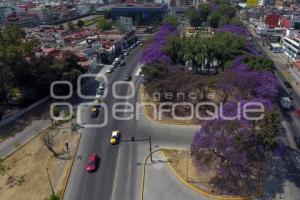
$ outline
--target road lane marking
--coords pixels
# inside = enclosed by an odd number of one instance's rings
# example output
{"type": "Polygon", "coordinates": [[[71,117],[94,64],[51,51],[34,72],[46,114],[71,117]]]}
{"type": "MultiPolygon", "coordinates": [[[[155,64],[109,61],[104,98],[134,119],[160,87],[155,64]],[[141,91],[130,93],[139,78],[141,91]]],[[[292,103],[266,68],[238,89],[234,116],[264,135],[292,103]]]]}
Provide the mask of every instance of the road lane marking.
{"type": "Polygon", "coordinates": [[[114,179],[113,188],[111,199],[112,200],[116,199],[115,198],[115,193],[117,184],[117,180],[119,172],[120,156],[122,152],[121,150],[120,152],[121,147],[121,145],[118,151],[118,154],[117,163],[115,175],[114,179]]]}

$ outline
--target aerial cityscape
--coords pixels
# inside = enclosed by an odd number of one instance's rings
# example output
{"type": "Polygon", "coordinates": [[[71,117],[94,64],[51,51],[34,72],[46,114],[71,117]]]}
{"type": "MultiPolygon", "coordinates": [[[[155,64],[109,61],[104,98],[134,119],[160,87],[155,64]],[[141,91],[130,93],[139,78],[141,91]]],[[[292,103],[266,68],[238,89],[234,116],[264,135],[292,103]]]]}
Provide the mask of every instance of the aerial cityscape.
{"type": "Polygon", "coordinates": [[[300,1],[293,0],[87,0],[0,0],[0,200],[258,200],[300,200],[300,1]]]}

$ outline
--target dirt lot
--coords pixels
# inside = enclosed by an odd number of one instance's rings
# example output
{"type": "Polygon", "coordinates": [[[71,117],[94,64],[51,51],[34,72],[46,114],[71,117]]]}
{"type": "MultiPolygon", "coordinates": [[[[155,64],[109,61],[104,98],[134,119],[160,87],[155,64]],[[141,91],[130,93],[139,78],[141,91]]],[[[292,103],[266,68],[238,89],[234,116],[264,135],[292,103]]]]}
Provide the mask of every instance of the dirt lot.
{"type": "MultiPolygon", "coordinates": [[[[224,193],[224,191],[222,191],[217,188],[213,188],[213,186],[209,183],[212,178],[216,175],[215,171],[213,170],[208,166],[201,166],[201,168],[195,166],[191,156],[190,157],[189,151],[185,150],[163,150],[163,152],[167,158],[171,166],[181,178],[182,178],[187,182],[197,188],[207,193],[218,195],[225,197],[237,197],[235,196],[223,195],[219,195],[224,193]]],[[[258,195],[256,194],[260,192],[258,186],[255,191],[246,191],[251,193],[246,194],[244,193],[238,196],[253,196],[258,195]]],[[[254,183],[257,184],[259,183],[254,183]]]]}
{"type": "Polygon", "coordinates": [[[46,170],[48,168],[52,183],[56,193],[60,195],[66,182],[67,175],[70,168],[73,155],[77,145],[80,134],[74,130],[71,134],[71,122],[59,126],[56,128],[45,132],[32,140],[8,158],[2,161],[1,166],[5,168],[0,175],[0,199],[5,199],[22,200],[26,199],[37,200],[42,200],[49,196],[51,192],[46,170]],[[59,158],[54,157],[53,155],[46,147],[43,143],[42,138],[48,131],[51,134],[55,134],[55,140],[56,142],[54,147],[55,151],[59,153],[59,158]],[[66,152],[65,142],[69,142],[70,156],[66,152]]]}

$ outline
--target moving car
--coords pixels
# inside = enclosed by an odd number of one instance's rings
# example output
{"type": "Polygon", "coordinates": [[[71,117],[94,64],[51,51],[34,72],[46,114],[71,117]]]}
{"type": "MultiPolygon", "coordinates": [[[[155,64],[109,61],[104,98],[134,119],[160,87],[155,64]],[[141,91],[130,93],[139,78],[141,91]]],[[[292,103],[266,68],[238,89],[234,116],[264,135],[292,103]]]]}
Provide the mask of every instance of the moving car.
{"type": "Polygon", "coordinates": [[[98,108],[100,108],[101,100],[100,99],[96,99],[94,102],[94,103],[93,107],[98,108]]]}
{"type": "Polygon", "coordinates": [[[96,118],[98,116],[99,112],[99,110],[97,106],[93,106],[91,112],[91,116],[92,118],[96,118]]]}
{"type": "Polygon", "coordinates": [[[120,132],[118,130],[114,130],[113,132],[112,130],[112,135],[110,141],[111,144],[113,145],[119,143],[120,137],[120,132]]]}
{"type": "Polygon", "coordinates": [[[94,172],[96,170],[97,166],[97,155],[95,153],[91,153],[89,156],[86,170],[89,172],[94,172]]]}
{"type": "Polygon", "coordinates": [[[280,102],[281,107],[285,109],[290,109],[292,106],[292,100],[288,97],[281,97],[280,102]]]}
{"type": "Polygon", "coordinates": [[[130,81],[131,79],[131,75],[127,73],[126,73],[124,77],[124,81],[130,81]]]}

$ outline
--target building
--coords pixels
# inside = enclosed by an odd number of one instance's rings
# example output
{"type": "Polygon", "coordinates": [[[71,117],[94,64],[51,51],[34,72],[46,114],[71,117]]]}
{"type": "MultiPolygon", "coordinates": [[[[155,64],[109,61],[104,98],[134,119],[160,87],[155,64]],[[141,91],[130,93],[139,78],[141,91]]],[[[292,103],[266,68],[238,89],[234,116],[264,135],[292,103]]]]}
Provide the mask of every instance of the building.
{"type": "Polygon", "coordinates": [[[157,21],[161,21],[167,12],[168,8],[169,7],[165,4],[147,3],[124,3],[112,6],[111,10],[112,18],[116,20],[121,16],[127,17],[131,17],[135,23],[140,24],[145,24],[143,25],[151,24],[155,23],[157,21]]]}
{"type": "Polygon", "coordinates": [[[279,25],[286,28],[287,29],[289,29],[300,30],[300,16],[290,15],[285,15],[280,18],[279,25]]]}
{"type": "Polygon", "coordinates": [[[282,36],[282,40],[281,40],[283,48],[283,52],[291,59],[293,60],[300,59],[300,35],[299,31],[287,30],[287,34],[282,36]]]}
{"type": "Polygon", "coordinates": [[[40,25],[40,20],[37,14],[31,14],[27,12],[22,12],[20,13],[13,13],[7,16],[6,19],[6,23],[14,23],[22,27],[34,27],[40,25]]]}
{"type": "Polygon", "coordinates": [[[176,4],[178,7],[187,8],[192,7],[196,5],[196,0],[177,0],[176,4]]]}

